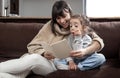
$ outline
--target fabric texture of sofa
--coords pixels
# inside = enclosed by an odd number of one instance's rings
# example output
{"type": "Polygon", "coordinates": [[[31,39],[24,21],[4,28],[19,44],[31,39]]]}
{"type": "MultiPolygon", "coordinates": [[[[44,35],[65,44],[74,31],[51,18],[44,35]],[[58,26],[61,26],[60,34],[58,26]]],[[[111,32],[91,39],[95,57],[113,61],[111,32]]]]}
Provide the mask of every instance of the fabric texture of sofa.
{"type": "MultiPolygon", "coordinates": [[[[105,45],[105,47],[100,52],[104,54],[107,60],[103,65],[97,68],[91,70],[83,71],[78,70],[74,71],[64,70],[59,70],[51,73],[44,77],[39,75],[31,74],[26,78],[108,78],[106,77],[113,78],[119,78],[120,76],[120,18],[91,18],[91,26],[101,38],[103,38],[105,45]]],[[[8,19],[1,19],[0,20],[0,62],[5,61],[11,59],[18,58],[23,55],[23,54],[27,52],[27,45],[34,37],[42,27],[46,21],[44,22],[38,21],[40,22],[30,22],[26,20],[28,22],[25,22],[25,20],[22,22],[17,22],[13,20],[9,21],[4,21],[8,19]]],[[[18,21],[20,20],[18,19],[17,19],[18,21]]]]}

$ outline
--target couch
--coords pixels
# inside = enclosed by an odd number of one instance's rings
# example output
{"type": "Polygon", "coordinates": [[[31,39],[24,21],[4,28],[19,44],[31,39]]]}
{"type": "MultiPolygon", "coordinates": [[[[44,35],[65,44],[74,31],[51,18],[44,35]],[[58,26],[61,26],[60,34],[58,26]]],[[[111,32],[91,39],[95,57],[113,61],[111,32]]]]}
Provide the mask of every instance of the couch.
{"type": "MultiPolygon", "coordinates": [[[[91,26],[100,37],[103,38],[105,45],[105,47],[99,52],[104,54],[107,60],[106,61],[103,65],[94,69],[85,71],[76,70],[76,71],[63,70],[59,70],[51,73],[44,77],[39,75],[36,75],[32,73],[26,78],[108,78],[106,77],[113,78],[120,78],[120,18],[90,18],[91,24],[91,26]]],[[[28,51],[26,46],[34,37],[46,22],[50,20],[50,18],[46,19],[42,18],[19,18],[21,17],[16,18],[12,18],[8,17],[9,18],[0,18],[0,62],[5,61],[11,59],[18,58],[28,51]]]]}

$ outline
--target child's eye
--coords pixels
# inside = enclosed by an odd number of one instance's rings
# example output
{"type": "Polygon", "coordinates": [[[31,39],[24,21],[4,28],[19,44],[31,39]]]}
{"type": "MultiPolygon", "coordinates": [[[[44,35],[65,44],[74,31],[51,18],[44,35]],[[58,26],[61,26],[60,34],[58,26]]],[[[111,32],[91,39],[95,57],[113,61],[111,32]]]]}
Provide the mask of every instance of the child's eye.
{"type": "Polygon", "coordinates": [[[79,26],[75,25],[76,28],[79,26]]]}

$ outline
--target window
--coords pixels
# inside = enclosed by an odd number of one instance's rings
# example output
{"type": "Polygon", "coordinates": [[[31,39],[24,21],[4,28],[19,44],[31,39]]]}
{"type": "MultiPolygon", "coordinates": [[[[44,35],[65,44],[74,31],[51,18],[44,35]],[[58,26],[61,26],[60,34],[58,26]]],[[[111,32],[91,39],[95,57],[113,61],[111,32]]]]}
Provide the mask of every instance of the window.
{"type": "Polygon", "coordinates": [[[18,14],[19,16],[19,0],[10,0],[10,13],[13,14],[18,14]]]}
{"type": "Polygon", "coordinates": [[[120,9],[119,11],[120,4],[120,0],[86,0],[86,15],[89,17],[120,17],[120,9]]]}

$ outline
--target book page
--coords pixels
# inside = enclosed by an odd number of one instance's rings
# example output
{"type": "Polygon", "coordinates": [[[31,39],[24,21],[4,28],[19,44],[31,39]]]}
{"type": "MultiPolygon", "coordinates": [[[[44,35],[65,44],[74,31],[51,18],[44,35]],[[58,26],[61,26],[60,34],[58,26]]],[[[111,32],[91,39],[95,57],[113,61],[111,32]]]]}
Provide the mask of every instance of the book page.
{"type": "Polygon", "coordinates": [[[72,51],[72,48],[68,45],[68,41],[65,39],[62,40],[57,42],[56,42],[51,45],[47,45],[47,43],[44,47],[44,49],[47,51],[52,52],[55,57],[60,58],[60,59],[69,57],[70,51],[72,51]]]}
{"type": "Polygon", "coordinates": [[[54,57],[60,58],[64,58],[69,57],[70,53],[70,51],[72,51],[71,47],[68,45],[68,41],[65,39],[62,40],[57,42],[51,45],[54,53],[52,53],[56,56],[54,57]]]}

